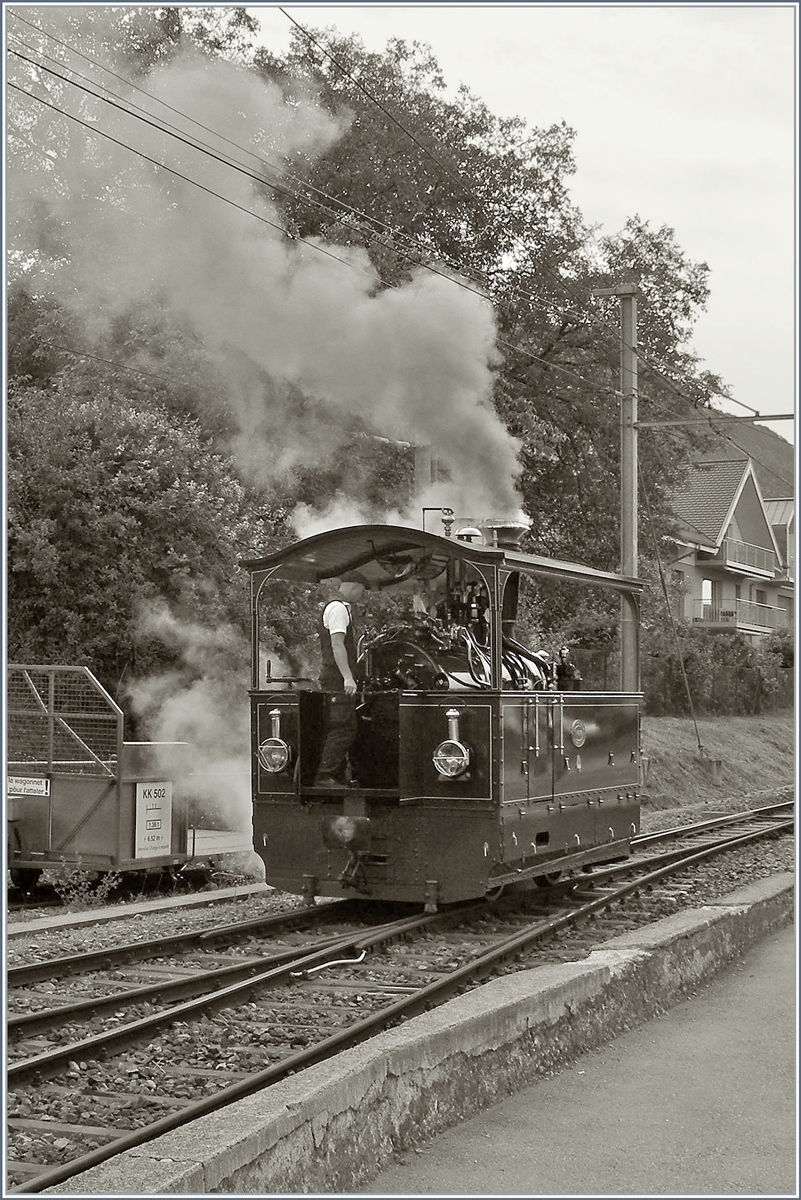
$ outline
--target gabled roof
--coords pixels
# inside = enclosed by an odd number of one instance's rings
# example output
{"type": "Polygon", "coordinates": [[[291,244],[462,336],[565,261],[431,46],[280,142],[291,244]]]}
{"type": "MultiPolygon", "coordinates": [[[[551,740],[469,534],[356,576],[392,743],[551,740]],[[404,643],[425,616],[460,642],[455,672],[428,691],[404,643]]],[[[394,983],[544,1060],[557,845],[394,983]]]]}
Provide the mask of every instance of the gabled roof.
{"type": "Polygon", "coordinates": [[[737,426],[736,431],[729,430],[729,436],[715,446],[714,451],[702,457],[720,461],[736,459],[744,462],[750,457],[763,499],[794,496],[795,461],[795,446],[769,426],[744,422],[737,426]]]}
{"type": "Polygon", "coordinates": [[[698,544],[706,540],[719,550],[747,483],[751,479],[765,522],[765,531],[779,560],[781,555],[758,483],[751,459],[727,460],[702,459],[692,463],[686,484],[675,492],[673,498],[674,513],[684,526],[684,533],[698,544]],[[701,538],[693,537],[700,532],[701,538]]]}
{"type": "Polygon", "coordinates": [[[764,499],[765,510],[769,521],[772,526],[785,525],[792,520],[794,513],[794,498],[764,499]]]}
{"type": "Polygon", "coordinates": [[[692,464],[687,483],[673,495],[673,509],[678,518],[701,534],[703,539],[716,546],[720,544],[745,481],[749,465],[748,460],[700,461],[692,464]]]}

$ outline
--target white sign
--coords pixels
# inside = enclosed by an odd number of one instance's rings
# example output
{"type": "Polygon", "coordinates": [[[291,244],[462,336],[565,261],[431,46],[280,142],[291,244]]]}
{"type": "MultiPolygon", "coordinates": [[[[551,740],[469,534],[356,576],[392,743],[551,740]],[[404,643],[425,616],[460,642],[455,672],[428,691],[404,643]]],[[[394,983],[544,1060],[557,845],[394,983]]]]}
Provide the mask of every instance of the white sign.
{"type": "Polygon", "coordinates": [[[171,854],[172,800],[172,781],[148,783],[136,783],[136,792],[135,858],[154,857],[171,854]]]}
{"type": "Polygon", "coordinates": [[[8,777],[8,794],[20,796],[29,795],[50,797],[50,779],[34,777],[8,777]]]}

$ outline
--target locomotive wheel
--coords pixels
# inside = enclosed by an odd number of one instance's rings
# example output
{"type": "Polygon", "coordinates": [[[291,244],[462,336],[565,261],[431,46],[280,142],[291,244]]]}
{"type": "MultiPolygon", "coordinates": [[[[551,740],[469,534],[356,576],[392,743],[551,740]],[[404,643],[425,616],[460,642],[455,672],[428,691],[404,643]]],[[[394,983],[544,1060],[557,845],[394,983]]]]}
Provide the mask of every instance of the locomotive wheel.
{"type": "Polygon", "coordinates": [[[42,874],[42,870],[38,868],[11,868],[10,871],[11,880],[15,887],[24,892],[31,892],[36,886],[42,874]]]}
{"type": "Polygon", "coordinates": [[[539,876],[534,877],[534,882],[540,887],[545,888],[549,887],[558,881],[562,876],[562,871],[559,870],[539,876]]]}

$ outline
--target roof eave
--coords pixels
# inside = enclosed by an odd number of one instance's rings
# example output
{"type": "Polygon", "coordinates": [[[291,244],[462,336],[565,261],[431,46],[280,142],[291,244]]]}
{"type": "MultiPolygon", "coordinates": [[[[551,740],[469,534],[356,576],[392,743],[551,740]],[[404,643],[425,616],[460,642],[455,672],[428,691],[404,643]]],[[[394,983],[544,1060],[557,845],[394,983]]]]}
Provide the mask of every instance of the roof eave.
{"type": "Polygon", "coordinates": [[[252,572],[274,573],[280,569],[278,577],[314,583],[333,575],[355,570],[384,550],[384,546],[365,555],[365,543],[386,541],[386,548],[428,548],[478,565],[504,566],[536,576],[562,579],[566,581],[599,586],[630,593],[643,592],[644,584],[636,578],[501,547],[479,545],[407,527],[374,525],[370,526],[353,526],[317,534],[264,557],[240,560],[239,566],[252,572]],[[336,568],[323,574],[311,564],[314,552],[328,545],[334,546],[339,542],[345,548],[350,541],[360,551],[350,558],[344,557],[336,563],[336,568]]]}

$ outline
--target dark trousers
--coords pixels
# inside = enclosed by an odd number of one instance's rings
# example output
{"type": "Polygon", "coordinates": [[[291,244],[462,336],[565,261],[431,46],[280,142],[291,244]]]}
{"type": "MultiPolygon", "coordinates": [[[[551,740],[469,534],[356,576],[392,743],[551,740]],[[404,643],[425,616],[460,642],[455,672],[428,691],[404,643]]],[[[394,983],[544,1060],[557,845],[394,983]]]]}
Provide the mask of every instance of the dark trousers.
{"type": "Polygon", "coordinates": [[[333,693],[327,700],[326,709],[326,735],[317,772],[317,776],[331,776],[343,781],[347,755],[353,744],[357,729],[356,709],[358,700],[356,695],[351,696],[344,693],[333,693]]]}

